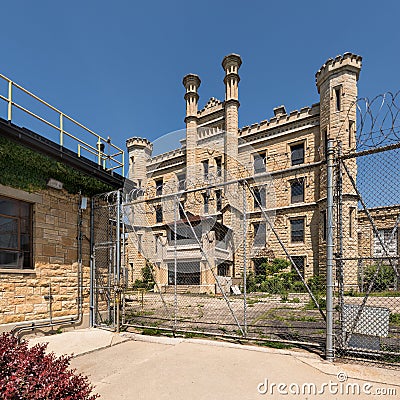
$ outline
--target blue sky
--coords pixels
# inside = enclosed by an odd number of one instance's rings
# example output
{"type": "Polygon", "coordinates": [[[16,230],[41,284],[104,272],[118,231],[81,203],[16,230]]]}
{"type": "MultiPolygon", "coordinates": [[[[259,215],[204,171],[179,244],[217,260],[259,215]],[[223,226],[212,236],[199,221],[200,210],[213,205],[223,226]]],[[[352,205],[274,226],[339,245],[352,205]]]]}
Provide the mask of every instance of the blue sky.
{"type": "Polygon", "coordinates": [[[397,91],[400,87],[400,62],[398,18],[400,14],[400,3],[393,1],[293,1],[279,2],[257,1],[148,1],[144,2],[113,0],[25,1],[15,0],[2,5],[2,55],[0,59],[0,72],[14,80],[95,131],[112,137],[113,142],[122,147],[129,136],[143,136],[153,140],[166,133],[184,128],[185,101],[182,77],[189,72],[198,73],[202,80],[199,103],[202,107],[211,96],[224,99],[222,60],[224,55],[234,52],[242,56],[240,91],[240,126],[271,118],[275,106],[284,104],[288,111],[319,102],[314,75],[327,58],[349,51],[363,55],[363,67],[359,84],[359,95],[371,97],[386,90],[397,91]]]}

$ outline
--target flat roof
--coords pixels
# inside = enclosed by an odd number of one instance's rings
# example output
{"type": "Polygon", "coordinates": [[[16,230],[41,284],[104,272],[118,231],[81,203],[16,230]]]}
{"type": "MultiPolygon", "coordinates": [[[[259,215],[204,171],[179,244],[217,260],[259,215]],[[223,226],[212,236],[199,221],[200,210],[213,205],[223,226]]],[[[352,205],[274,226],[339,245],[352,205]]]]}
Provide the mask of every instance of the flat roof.
{"type": "Polygon", "coordinates": [[[23,127],[20,127],[4,119],[0,118],[0,135],[37,152],[44,154],[51,158],[63,163],[90,176],[98,179],[98,180],[115,188],[122,188],[126,179],[121,175],[112,171],[107,171],[100,165],[84,157],[78,157],[77,153],[58,144],[33,131],[23,127]]]}

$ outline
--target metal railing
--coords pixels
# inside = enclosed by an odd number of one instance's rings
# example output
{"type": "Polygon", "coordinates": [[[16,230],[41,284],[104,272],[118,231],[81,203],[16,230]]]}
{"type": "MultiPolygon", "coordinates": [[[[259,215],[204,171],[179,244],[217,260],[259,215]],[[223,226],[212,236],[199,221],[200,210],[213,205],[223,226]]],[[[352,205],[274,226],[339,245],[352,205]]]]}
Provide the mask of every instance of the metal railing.
{"type": "Polygon", "coordinates": [[[121,168],[121,173],[124,177],[124,150],[111,143],[111,139],[109,137],[106,139],[48,103],[0,73],[0,78],[8,83],[8,93],[7,97],[0,94],[0,98],[7,103],[7,117],[8,121],[12,121],[14,107],[33,117],[58,131],[59,133],[59,146],[64,147],[65,141],[65,137],[69,137],[75,142],[77,142],[77,156],[81,157],[82,150],[94,155],[98,165],[102,165],[105,170],[112,171],[121,168]],[[13,91],[14,87],[18,89],[51,110],[58,114],[59,118],[59,124],[57,125],[49,121],[44,117],[37,115],[32,111],[13,100],[13,91]],[[95,139],[97,143],[93,146],[64,129],[64,125],[67,120],[76,126],[82,129],[95,139]],[[104,151],[107,144],[107,152],[104,151]],[[107,162],[109,165],[107,168],[107,162]]]}

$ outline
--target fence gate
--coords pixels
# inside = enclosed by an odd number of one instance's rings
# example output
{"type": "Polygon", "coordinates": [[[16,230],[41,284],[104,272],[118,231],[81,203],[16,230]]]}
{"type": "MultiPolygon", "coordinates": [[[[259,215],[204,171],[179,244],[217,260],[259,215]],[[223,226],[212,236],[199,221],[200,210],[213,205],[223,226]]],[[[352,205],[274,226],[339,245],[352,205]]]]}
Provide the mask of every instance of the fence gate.
{"type": "Polygon", "coordinates": [[[336,347],[338,356],[360,357],[382,361],[400,363],[400,268],[399,263],[400,183],[400,138],[397,118],[399,111],[395,96],[387,94],[370,101],[363,99],[357,101],[357,143],[348,143],[338,142],[336,153],[337,157],[336,170],[336,267],[337,289],[336,347]]]}
{"type": "Polygon", "coordinates": [[[92,201],[92,235],[93,239],[92,248],[92,260],[91,275],[92,295],[91,299],[92,321],[93,326],[115,330],[119,331],[120,311],[120,304],[123,298],[124,270],[124,246],[125,224],[123,223],[121,209],[121,191],[115,191],[95,196],[92,201]]]}
{"type": "Polygon", "coordinates": [[[208,335],[306,345],[323,348],[325,340],[325,315],[322,309],[320,295],[307,285],[304,275],[304,260],[290,254],[281,238],[283,232],[287,235],[282,218],[276,212],[276,208],[268,200],[274,196],[260,197],[260,191],[273,192],[275,183],[269,175],[261,174],[256,178],[224,180],[209,176],[204,181],[193,183],[166,182],[160,187],[132,188],[124,194],[123,219],[127,221],[126,248],[126,260],[127,276],[122,325],[127,328],[135,328],[147,333],[156,332],[180,333],[187,336],[208,335]]]}

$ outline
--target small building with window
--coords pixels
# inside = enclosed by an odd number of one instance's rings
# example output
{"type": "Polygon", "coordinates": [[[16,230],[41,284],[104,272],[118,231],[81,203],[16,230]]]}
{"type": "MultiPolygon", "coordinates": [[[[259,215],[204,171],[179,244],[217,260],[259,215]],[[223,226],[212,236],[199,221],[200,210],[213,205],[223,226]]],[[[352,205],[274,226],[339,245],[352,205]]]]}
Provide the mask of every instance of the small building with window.
{"type": "Polygon", "coordinates": [[[106,192],[123,186],[124,181],[121,175],[108,173],[94,162],[75,153],[35,133],[0,119],[0,331],[9,330],[17,326],[39,324],[50,321],[56,325],[61,321],[72,324],[76,322],[88,324],[89,304],[89,281],[91,197],[96,194],[106,192]]]}

